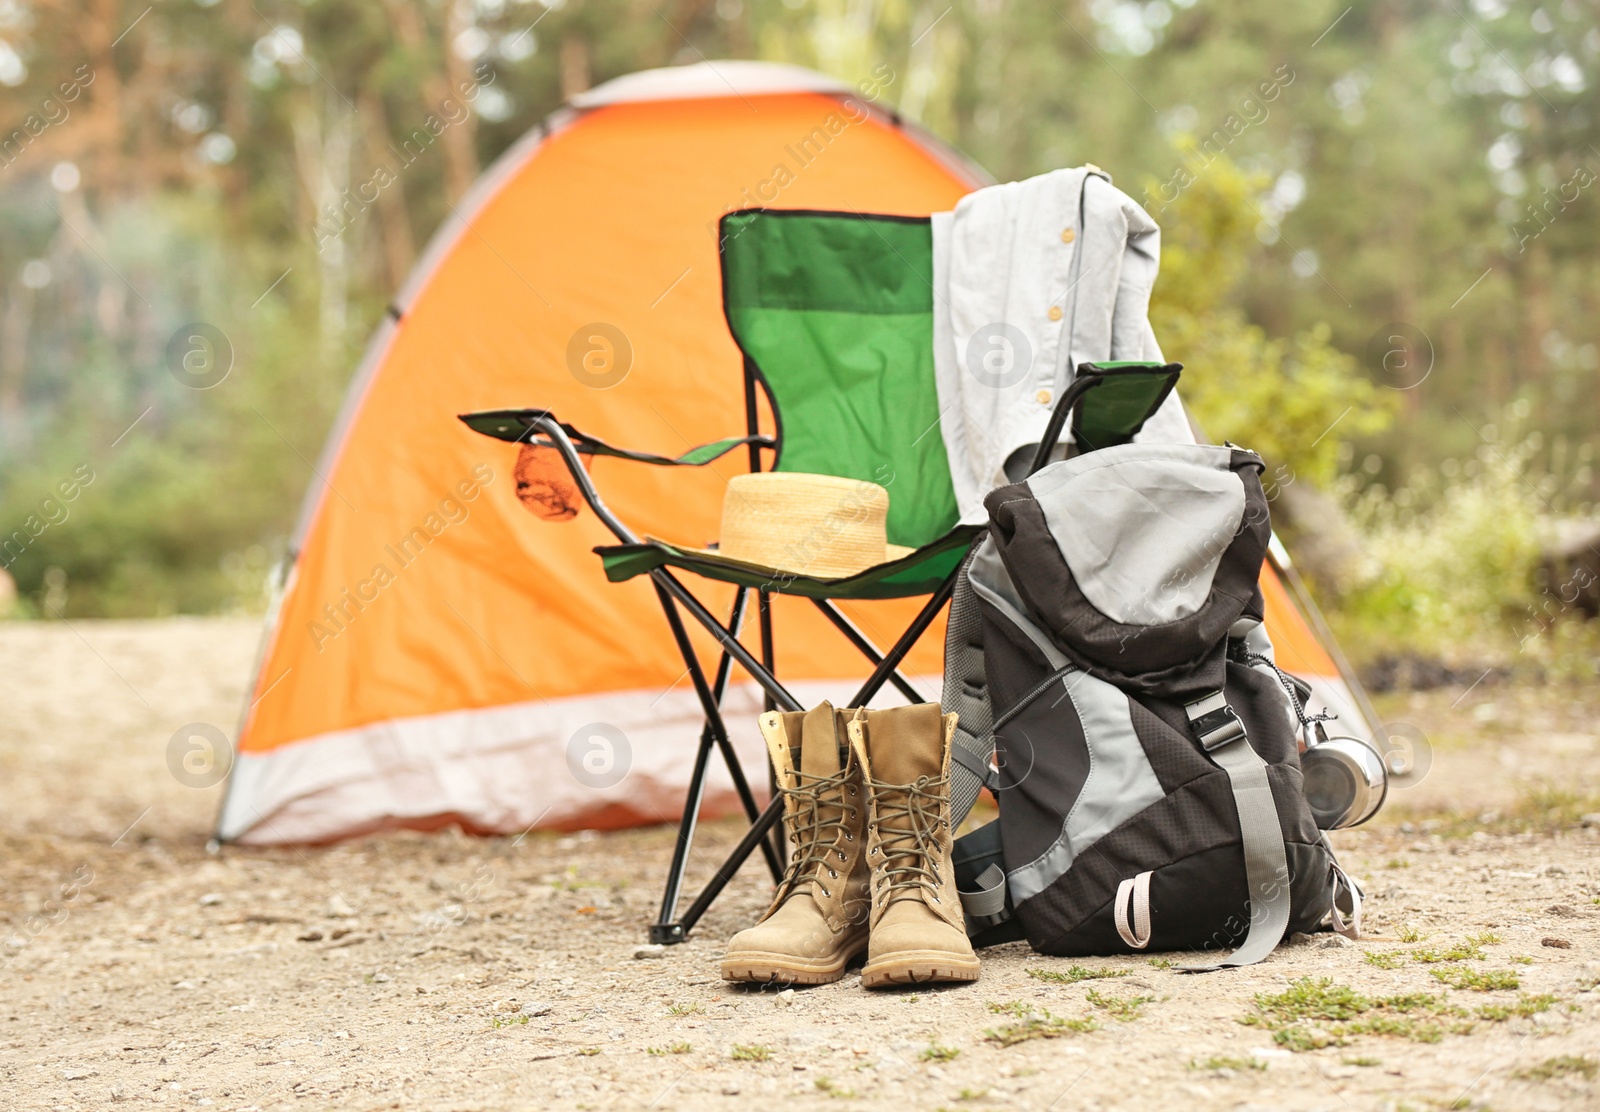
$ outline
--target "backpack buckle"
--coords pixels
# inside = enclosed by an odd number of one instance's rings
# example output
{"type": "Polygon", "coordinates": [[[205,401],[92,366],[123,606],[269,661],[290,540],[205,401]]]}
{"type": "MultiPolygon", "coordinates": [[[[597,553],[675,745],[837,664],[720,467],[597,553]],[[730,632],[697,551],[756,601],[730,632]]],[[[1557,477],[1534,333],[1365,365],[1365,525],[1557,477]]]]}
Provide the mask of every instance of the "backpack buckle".
{"type": "Polygon", "coordinates": [[[1185,706],[1185,710],[1193,732],[1207,753],[1246,735],[1244,724],[1219,690],[1185,706]]]}

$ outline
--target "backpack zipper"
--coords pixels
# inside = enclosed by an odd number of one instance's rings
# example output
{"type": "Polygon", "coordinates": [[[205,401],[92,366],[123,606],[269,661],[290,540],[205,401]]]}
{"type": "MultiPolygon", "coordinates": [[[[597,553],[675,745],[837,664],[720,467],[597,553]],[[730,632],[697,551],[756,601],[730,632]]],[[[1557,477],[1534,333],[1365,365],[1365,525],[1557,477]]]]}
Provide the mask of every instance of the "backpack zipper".
{"type": "Polygon", "coordinates": [[[1031,689],[1007,712],[995,721],[991,730],[991,736],[997,735],[1000,729],[1052,685],[1066,675],[1081,670],[1070,664],[1059,669],[1040,681],[1031,689]]]}

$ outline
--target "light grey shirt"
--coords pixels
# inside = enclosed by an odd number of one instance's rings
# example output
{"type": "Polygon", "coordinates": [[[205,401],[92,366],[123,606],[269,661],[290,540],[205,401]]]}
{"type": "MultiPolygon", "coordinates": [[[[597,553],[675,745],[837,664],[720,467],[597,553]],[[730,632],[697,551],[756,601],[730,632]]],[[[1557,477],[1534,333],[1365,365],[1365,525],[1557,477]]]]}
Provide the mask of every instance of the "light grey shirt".
{"type": "MultiPolygon", "coordinates": [[[[1149,299],[1159,266],[1159,228],[1148,214],[1096,167],[1084,166],[981,189],[963,198],[952,212],[933,215],[935,367],[943,436],[963,522],[986,521],[981,499],[992,489],[1007,482],[1006,461],[1042,438],[1055,399],[1069,386],[1078,363],[1114,360],[1164,360],[1147,318],[1149,299]]],[[[1175,392],[1135,439],[1147,442],[1192,443],[1194,438],[1175,392]]]]}

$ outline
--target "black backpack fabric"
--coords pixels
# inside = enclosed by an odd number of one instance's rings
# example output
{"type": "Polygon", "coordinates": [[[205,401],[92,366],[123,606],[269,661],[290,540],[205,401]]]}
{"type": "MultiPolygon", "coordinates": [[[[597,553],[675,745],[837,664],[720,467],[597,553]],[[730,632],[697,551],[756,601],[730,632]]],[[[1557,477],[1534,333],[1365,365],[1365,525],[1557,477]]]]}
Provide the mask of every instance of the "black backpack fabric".
{"type": "Polygon", "coordinates": [[[1356,929],[1360,893],[1339,870],[1305,800],[1298,754],[1305,693],[1273,665],[1258,581],[1271,530],[1258,455],[1231,446],[1127,444],[1061,461],[986,497],[991,530],[964,567],[952,604],[946,653],[945,708],[962,715],[951,769],[954,812],[963,816],[985,783],[999,800],[998,820],[956,841],[955,862],[971,935],[980,945],[1024,937],[1043,954],[1077,955],[1169,950],[1235,951],[1194,970],[1259,962],[1290,931],[1313,931],[1330,918],[1339,929],[1356,929]]]}

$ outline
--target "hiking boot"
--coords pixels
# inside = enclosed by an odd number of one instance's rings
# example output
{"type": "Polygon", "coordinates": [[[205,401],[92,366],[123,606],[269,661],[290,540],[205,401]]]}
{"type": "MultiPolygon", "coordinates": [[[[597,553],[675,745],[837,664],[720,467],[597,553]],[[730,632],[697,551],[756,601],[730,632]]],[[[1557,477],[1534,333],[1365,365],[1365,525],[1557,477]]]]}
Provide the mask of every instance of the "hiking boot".
{"type": "Polygon", "coordinates": [[[957,715],[942,715],[939,705],[930,703],[883,710],[858,710],[847,729],[865,780],[868,800],[867,860],[872,869],[870,946],[861,981],[868,988],[936,981],[973,981],[979,977],[979,962],[968,939],[951,859],[949,780],[950,748],[957,715]]]}
{"type": "Polygon", "coordinates": [[[758,924],[733,936],[720,966],[725,980],[805,984],[826,984],[843,978],[847,965],[867,948],[871,902],[865,840],[865,788],[852,750],[845,739],[846,715],[825,702],[808,712],[764,713],[759,720],[784,801],[784,825],[793,846],[787,869],[768,909],[758,924]]]}

